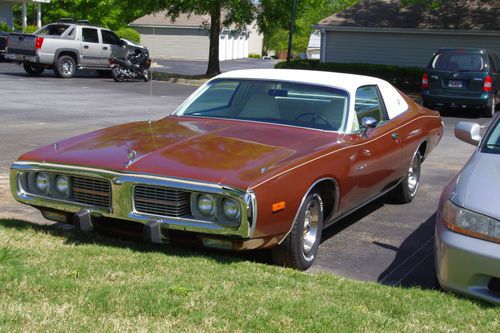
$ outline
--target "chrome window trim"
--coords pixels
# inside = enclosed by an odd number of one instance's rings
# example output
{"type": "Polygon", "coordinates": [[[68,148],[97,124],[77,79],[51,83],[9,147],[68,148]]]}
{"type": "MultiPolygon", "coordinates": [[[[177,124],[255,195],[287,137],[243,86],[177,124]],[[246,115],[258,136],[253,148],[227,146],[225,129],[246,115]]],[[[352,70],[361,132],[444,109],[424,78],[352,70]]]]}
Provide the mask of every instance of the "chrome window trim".
{"type": "Polygon", "coordinates": [[[91,215],[96,217],[101,216],[138,222],[145,224],[154,219],[162,224],[164,228],[203,233],[251,238],[254,232],[257,219],[257,205],[255,196],[253,192],[213,183],[153,175],[125,172],[121,172],[85,167],[48,163],[19,161],[12,164],[10,174],[11,191],[15,199],[19,202],[38,207],[44,207],[72,213],[76,213],[83,208],[91,208],[91,215]],[[135,210],[133,196],[133,187],[137,184],[152,185],[156,186],[174,188],[181,190],[204,193],[209,193],[233,198],[239,201],[242,208],[247,208],[242,210],[242,222],[239,227],[224,226],[208,221],[186,218],[168,217],[144,213],[140,213],[135,210]],[[58,172],[73,176],[77,175],[103,179],[111,181],[111,193],[112,201],[110,210],[65,200],[31,194],[23,190],[18,180],[18,174],[23,171],[35,171],[58,172]],[[251,221],[248,217],[251,212],[251,221]]]}

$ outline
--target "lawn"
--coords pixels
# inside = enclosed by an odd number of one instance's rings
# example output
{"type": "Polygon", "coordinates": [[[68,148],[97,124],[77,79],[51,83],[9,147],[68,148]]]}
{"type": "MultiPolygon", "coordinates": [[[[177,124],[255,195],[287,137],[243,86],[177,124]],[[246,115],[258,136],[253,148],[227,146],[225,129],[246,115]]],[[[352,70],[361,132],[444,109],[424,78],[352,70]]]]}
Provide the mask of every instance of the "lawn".
{"type": "Polygon", "coordinates": [[[0,220],[0,332],[30,331],[43,332],[79,331],[96,332],[118,331],[145,332],[167,331],[172,332],[375,332],[496,332],[500,331],[500,308],[438,291],[389,287],[373,283],[359,282],[324,273],[304,273],[252,261],[245,257],[167,246],[163,246],[113,239],[97,234],[76,234],[71,230],[35,225],[22,221],[0,220]]]}

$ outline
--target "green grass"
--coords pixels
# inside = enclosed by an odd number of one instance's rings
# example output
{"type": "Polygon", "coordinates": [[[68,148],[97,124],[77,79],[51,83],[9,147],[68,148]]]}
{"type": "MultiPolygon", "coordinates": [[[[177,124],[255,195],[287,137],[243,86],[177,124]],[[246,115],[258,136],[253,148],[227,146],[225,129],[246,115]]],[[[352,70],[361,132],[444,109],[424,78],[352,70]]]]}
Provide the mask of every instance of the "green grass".
{"type": "Polygon", "coordinates": [[[211,252],[117,240],[94,234],[83,235],[50,227],[36,226],[22,221],[0,220],[0,248],[8,248],[20,255],[0,262],[0,332],[32,331],[43,332],[77,331],[186,332],[399,332],[494,332],[500,330],[500,308],[437,291],[388,287],[372,283],[357,282],[327,274],[310,274],[253,262],[238,256],[224,255],[211,252]]]}

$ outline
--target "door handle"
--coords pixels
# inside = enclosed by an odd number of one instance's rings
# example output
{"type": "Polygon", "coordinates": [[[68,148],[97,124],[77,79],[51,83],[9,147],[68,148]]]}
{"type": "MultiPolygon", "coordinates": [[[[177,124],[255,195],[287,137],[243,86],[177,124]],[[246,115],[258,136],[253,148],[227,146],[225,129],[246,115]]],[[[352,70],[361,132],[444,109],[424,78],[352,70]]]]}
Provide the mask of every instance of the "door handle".
{"type": "Polygon", "coordinates": [[[107,47],[103,47],[103,50],[108,50],[108,48],[107,47]]]}
{"type": "Polygon", "coordinates": [[[392,139],[397,140],[399,139],[399,137],[398,133],[392,133],[392,139]]]}
{"type": "Polygon", "coordinates": [[[86,45],[85,44],[84,49],[89,49],[89,47],[90,46],[86,45]]]}

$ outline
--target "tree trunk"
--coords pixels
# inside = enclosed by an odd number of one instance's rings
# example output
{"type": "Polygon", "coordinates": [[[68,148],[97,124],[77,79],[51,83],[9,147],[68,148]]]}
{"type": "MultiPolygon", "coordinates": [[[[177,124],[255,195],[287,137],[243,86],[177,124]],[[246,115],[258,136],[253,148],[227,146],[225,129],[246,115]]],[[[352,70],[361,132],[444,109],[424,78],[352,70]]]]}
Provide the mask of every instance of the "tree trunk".
{"type": "Polygon", "coordinates": [[[208,76],[213,76],[217,75],[221,73],[220,69],[219,58],[219,42],[221,26],[221,9],[220,0],[216,0],[214,6],[211,11],[210,34],[209,59],[208,66],[206,74],[208,76]]]}

